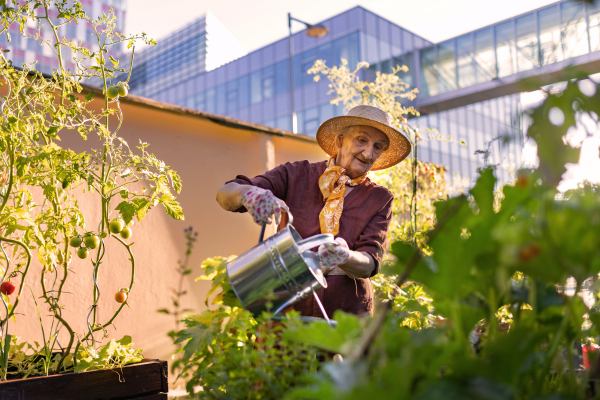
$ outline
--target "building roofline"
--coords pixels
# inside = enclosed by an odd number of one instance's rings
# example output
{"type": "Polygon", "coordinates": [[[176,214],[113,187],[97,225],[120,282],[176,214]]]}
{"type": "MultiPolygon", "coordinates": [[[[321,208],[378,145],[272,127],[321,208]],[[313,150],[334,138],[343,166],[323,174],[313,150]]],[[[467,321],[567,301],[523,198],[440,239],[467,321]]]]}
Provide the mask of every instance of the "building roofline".
{"type": "MultiPolygon", "coordinates": [[[[405,28],[402,26],[360,5],[356,5],[321,20],[315,23],[314,25],[321,24],[328,20],[355,9],[361,9],[387,21],[387,22],[396,26],[403,30],[428,42],[432,45],[437,43],[426,38],[419,34],[417,34],[410,30],[405,28]]],[[[244,55],[238,58],[220,66],[217,68],[220,68],[232,62],[234,62],[244,57],[248,57],[254,53],[259,51],[280,41],[284,40],[288,40],[288,35],[274,40],[258,48],[248,52],[244,55]]],[[[296,32],[292,33],[292,38],[293,37],[306,31],[307,27],[296,32]]],[[[206,71],[198,73],[201,74],[206,73],[211,71],[206,71]]]]}
{"type": "Polygon", "coordinates": [[[357,6],[351,8],[343,12],[349,11],[355,8],[360,8],[385,20],[389,23],[397,26],[403,30],[408,32],[411,34],[429,42],[433,44],[437,44],[434,42],[426,38],[422,35],[414,32],[397,23],[392,21],[385,17],[384,17],[377,13],[361,5],[357,5],[357,6]]]}
{"type": "MultiPolygon", "coordinates": [[[[454,40],[461,37],[472,34],[481,30],[489,28],[493,28],[494,26],[502,24],[513,20],[534,12],[547,8],[560,5],[561,3],[572,2],[572,0],[558,0],[558,1],[539,7],[530,10],[492,23],[487,25],[482,26],[478,28],[472,29],[455,36],[436,42],[432,42],[431,46],[438,45],[448,41],[454,40]]],[[[583,5],[583,2],[580,3],[583,5]]]]}
{"type": "MultiPolygon", "coordinates": [[[[316,139],[302,134],[295,134],[291,132],[262,125],[236,119],[229,117],[191,109],[189,108],[162,102],[139,96],[129,94],[125,97],[119,98],[120,102],[168,112],[208,120],[221,125],[244,130],[248,130],[291,139],[312,143],[316,143],[316,139]]],[[[102,88],[86,84],[81,84],[84,91],[91,92],[104,96],[102,88]]]]}

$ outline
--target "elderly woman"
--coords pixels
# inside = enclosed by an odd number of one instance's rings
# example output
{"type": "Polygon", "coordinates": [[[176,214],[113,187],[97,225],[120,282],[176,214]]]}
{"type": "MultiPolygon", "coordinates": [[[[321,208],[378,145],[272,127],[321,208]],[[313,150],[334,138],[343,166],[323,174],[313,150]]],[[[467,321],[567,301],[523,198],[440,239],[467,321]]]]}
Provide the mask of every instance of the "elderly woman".
{"type": "MultiPolygon", "coordinates": [[[[294,227],[303,238],[322,233],[332,233],[336,238],[335,244],[321,245],[318,252],[328,287],[317,292],[328,315],[339,309],[349,313],[360,314],[373,312],[373,288],[370,278],[378,273],[383,254],[392,212],[393,195],[386,189],[372,182],[367,176],[368,170],[380,170],[393,166],[407,157],[411,149],[409,140],[391,125],[391,116],[378,108],[364,105],[355,107],[344,116],[332,118],[321,125],[317,132],[318,145],[332,158],[326,161],[312,163],[305,161],[284,164],[251,179],[241,175],[226,183],[217,193],[217,201],[225,210],[237,212],[250,212],[255,222],[261,224],[280,221],[282,209],[288,208],[294,217],[294,227]]],[[[294,309],[306,316],[323,317],[319,308],[312,296],[294,305],[294,309]]]]}

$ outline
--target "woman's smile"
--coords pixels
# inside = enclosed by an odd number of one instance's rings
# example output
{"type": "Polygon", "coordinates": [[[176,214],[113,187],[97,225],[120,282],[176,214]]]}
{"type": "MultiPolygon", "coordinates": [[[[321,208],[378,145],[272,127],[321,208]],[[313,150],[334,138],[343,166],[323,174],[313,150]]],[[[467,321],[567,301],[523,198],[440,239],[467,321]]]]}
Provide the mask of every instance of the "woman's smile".
{"type": "Polygon", "coordinates": [[[361,165],[365,165],[365,166],[369,164],[365,161],[363,161],[356,157],[353,158],[358,161],[361,165]]]}

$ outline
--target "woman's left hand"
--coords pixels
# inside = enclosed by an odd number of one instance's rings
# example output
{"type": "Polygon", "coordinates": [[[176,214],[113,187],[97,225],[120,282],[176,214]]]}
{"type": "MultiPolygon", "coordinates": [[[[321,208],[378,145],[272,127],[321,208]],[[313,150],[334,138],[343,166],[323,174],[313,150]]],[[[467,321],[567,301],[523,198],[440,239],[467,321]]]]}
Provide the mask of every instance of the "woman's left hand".
{"type": "Polygon", "coordinates": [[[320,259],[321,264],[326,267],[330,268],[341,265],[345,263],[349,260],[350,256],[350,250],[348,246],[346,241],[342,238],[336,238],[335,243],[331,244],[326,244],[319,246],[318,252],[320,259]]]}

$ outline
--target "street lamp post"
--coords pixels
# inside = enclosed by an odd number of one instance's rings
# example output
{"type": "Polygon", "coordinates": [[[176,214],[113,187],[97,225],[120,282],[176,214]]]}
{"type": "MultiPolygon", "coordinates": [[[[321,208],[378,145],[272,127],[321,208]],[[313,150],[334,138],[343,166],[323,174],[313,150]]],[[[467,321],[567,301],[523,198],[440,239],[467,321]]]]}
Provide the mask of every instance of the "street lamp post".
{"type": "Polygon", "coordinates": [[[323,25],[312,25],[292,17],[290,12],[288,14],[289,42],[289,47],[290,51],[289,55],[290,71],[290,86],[291,100],[292,122],[292,130],[294,134],[298,133],[297,118],[295,110],[294,89],[294,79],[293,56],[293,46],[292,25],[292,21],[296,21],[302,23],[307,27],[306,34],[310,37],[322,37],[328,34],[329,30],[323,25]]]}

